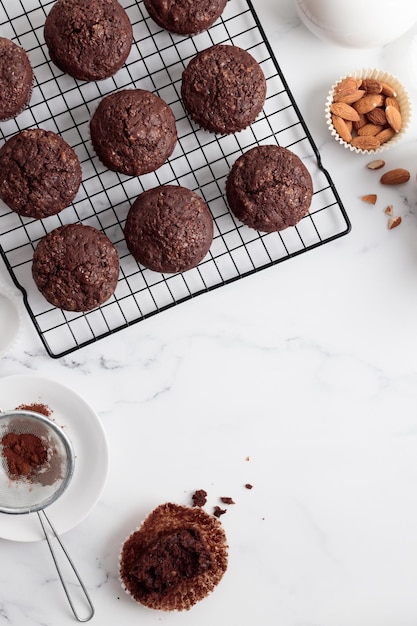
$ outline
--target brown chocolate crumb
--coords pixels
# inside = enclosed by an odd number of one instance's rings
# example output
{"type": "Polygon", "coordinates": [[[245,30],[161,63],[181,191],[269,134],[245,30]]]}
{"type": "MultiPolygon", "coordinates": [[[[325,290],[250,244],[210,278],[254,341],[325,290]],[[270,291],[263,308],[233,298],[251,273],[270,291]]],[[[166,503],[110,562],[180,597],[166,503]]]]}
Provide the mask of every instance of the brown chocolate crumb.
{"type": "Polygon", "coordinates": [[[249,484],[251,483],[246,483],[245,486],[246,489],[250,489],[249,490],[253,488],[253,485],[249,484]]]}
{"type": "Polygon", "coordinates": [[[213,515],[218,518],[226,513],[227,511],[226,509],[222,509],[218,506],[216,505],[214,508],[214,510],[213,515]]]}
{"type": "Polygon", "coordinates": [[[196,490],[192,497],[193,505],[197,507],[201,507],[205,505],[207,501],[207,493],[205,490],[201,489],[200,490],[196,490]]]}
{"type": "Polygon", "coordinates": [[[32,403],[30,404],[23,404],[18,406],[15,410],[21,410],[32,411],[43,415],[47,417],[48,417],[52,414],[52,410],[45,404],[41,403],[32,403]]]}
{"type": "Polygon", "coordinates": [[[230,505],[235,504],[234,500],[230,497],[221,497],[220,500],[222,503],[230,505]]]}

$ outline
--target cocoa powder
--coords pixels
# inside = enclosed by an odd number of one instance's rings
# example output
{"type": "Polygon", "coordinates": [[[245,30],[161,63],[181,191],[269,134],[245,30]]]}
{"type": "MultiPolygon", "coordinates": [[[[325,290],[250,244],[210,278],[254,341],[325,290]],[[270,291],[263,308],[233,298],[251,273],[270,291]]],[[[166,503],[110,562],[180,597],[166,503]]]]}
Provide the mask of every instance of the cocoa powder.
{"type": "Polygon", "coordinates": [[[10,478],[14,479],[23,478],[27,478],[38,473],[40,468],[48,461],[48,449],[39,437],[31,433],[19,433],[10,432],[2,437],[0,443],[3,447],[2,454],[7,463],[7,470],[10,478]]]}

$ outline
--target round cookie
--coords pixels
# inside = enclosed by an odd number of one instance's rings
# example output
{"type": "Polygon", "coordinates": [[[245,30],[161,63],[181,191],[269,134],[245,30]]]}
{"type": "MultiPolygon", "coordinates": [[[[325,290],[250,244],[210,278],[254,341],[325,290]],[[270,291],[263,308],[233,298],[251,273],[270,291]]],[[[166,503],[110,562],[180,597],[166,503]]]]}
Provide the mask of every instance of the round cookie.
{"type": "Polygon", "coordinates": [[[105,234],[91,226],[76,223],[58,227],[43,237],[39,242],[34,252],[32,266],[32,274],[36,285],[48,302],[57,307],[69,311],[85,312],[100,306],[112,296],[116,288],[119,275],[119,258],[115,247],[105,234]]]}
{"type": "Polygon", "coordinates": [[[227,0],[202,0],[195,2],[188,0],[144,0],[145,6],[153,20],[161,27],[173,33],[183,35],[193,35],[208,29],[221,15],[227,3],[227,0]]]}
{"type": "Polygon", "coordinates": [[[24,130],[7,140],[0,150],[0,198],[19,215],[39,219],[57,214],[71,203],[77,194],[82,178],[81,165],[75,152],[60,136],[50,131],[39,129],[24,130]]]}
{"type": "Polygon", "coordinates": [[[102,99],[90,121],[90,132],[92,144],[97,155],[104,165],[110,169],[131,176],[139,176],[153,171],[161,167],[172,153],[175,147],[177,139],[177,134],[175,118],[172,111],[165,101],[150,91],[139,89],[127,89],[110,94],[102,99]]]}
{"type": "Polygon", "coordinates": [[[219,44],[210,47],[195,55],[182,74],[181,94],[184,106],[193,120],[205,130],[216,133],[229,134],[242,130],[251,124],[256,118],[262,109],[266,95],[266,81],[259,63],[246,51],[236,46],[219,44]]]}
{"type": "Polygon", "coordinates": [[[218,585],[227,569],[228,561],[228,549],[226,537],[222,526],[218,519],[208,514],[200,508],[193,508],[170,503],[166,503],[153,510],[143,522],[139,529],[132,533],[123,544],[119,564],[119,574],[122,586],[131,598],[149,608],[166,611],[175,611],[189,610],[192,606],[206,597],[218,585]]]}
{"type": "Polygon", "coordinates": [[[213,220],[207,205],[199,195],[184,187],[172,185],[163,185],[144,192],[135,200],[129,211],[124,230],[126,242],[129,250],[136,260],[146,267],[157,272],[166,273],[184,272],[196,266],[208,254],[213,238],[213,220]]]}
{"type": "Polygon", "coordinates": [[[56,0],[45,20],[44,31],[44,37],[52,62],[60,69],[77,79],[87,81],[96,81],[105,79],[113,75],[122,67],[130,52],[133,40],[133,34],[131,22],[125,10],[117,0],[56,0]]]}
{"type": "Polygon", "coordinates": [[[0,36],[0,121],[4,121],[15,117],[27,107],[30,101],[32,93],[34,78],[33,70],[28,56],[25,50],[9,39],[0,36]]]}
{"type": "Polygon", "coordinates": [[[279,231],[296,224],[309,212],[313,191],[313,187],[311,175],[299,157],[288,149],[275,145],[261,145],[250,149],[237,159],[231,169],[226,182],[226,196],[231,210],[239,220],[250,227],[263,232],[270,232],[279,231]]]}

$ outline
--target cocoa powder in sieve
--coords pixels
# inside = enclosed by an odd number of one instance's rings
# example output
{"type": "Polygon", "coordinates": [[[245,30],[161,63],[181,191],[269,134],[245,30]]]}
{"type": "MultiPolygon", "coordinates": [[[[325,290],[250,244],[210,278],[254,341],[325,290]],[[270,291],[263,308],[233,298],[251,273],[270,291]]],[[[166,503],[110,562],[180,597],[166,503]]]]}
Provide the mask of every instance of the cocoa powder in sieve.
{"type": "Polygon", "coordinates": [[[9,477],[14,479],[23,478],[29,478],[33,475],[38,473],[39,469],[48,461],[48,449],[39,437],[31,433],[24,433],[18,434],[13,432],[9,432],[1,438],[0,444],[4,447],[2,453],[7,463],[7,468],[9,477]]]}

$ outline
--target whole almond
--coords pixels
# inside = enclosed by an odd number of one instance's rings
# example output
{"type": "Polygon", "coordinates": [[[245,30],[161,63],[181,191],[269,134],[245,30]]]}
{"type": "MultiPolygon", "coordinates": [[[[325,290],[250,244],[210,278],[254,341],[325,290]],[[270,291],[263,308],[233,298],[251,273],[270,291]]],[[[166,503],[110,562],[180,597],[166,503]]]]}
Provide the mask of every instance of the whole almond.
{"type": "Polygon", "coordinates": [[[410,172],[403,168],[395,168],[383,174],[380,179],[380,182],[385,185],[396,185],[406,183],[410,178],[410,172]]]}
{"type": "Polygon", "coordinates": [[[332,115],[332,122],[335,129],[341,139],[349,144],[352,138],[351,130],[348,123],[342,118],[336,115],[332,115]]]}
{"type": "Polygon", "coordinates": [[[341,81],[335,86],[334,90],[334,94],[339,93],[345,91],[353,90],[357,90],[361,84],[362,80],[360,79],[356,79],[353,77],[348,76],[341,81]]]}
{"type": "Polygon", "coordinates": [[[383,130],[383,126],[378,125],[370,123],[368,123],[361,127],[357,132],[359,136],[375,136],[380,132],[383,130]]]}
{"type": "Polygon", "coordinates": [[[400,105],[397,99],[398,98],[387,96],[385,100],[385,106],[392,106],[398,110],[399,112],[400,110],[400,105]]]}
{"type": "Polygon", "coordinates": [[[333,101],[336,102],[342,102],[348,104],[352,104],[360,99],[367,93],[363,90],[352,90],[348,92],[341,92],[335,95],[333,101]]]}
{"type": "Polygon", "coordinates": [[[381,82],[380,82],[375,79],[369,78],[367,79],[363,79],[361,84],[361,88],[365,90],[367,93],[378,94],[382,92],[382,87],[383,89],[381,82]]]}
{"type": "Polygon", "coordinates": [[[387,120],[385,112],[386,111],[382,108],[378,107],[366,114],[368,121],[372,123],[380,126],[384,126],[387,124],[387,120]]]}
{"type": "Polygon", "coordinates": [[[351,145],[358,148],[362,150],[375,150],[380,147],[380,141],[374,136],[361,136],[357,136],[352,138],[351,145]]]}
{"type": "Polygon", "coordinates": [[[391,140],[394,137],[396,133],[395,132],[391,127],[387,127],[382,130],[376,137],[379,141],[381,145],[386,142],[391,140]]]}
{"type": "Polygon", "coordinates": [[[401,130],[402,126],[402,117],[400,112],[393,106],[386,106],[385,112],[387,119],[388,123],[393,130],[397,133],[401,130]]]}
{"type": "Polygon", "coordinates": [[[331,113],[340,117],[345,120],[355,121],[359,120],[359,115],[357,111],[350,105],[342,102],[331,103],[330,109],[331,113]]]}
{"type": "Polygon", "coordinates": [[[382,87],[382,91],[381,93],[389,97],[396,97],[397,95],[397,93],[394,88],[390,85],[384,82],[381,82],[382,87]]]}
{"type": "Polygon", "coordinates": [[[385,99],[381,94],[367,94],[351,106],[359,113],[364,113],[364,114],[368,113],[377,107],[383,106],[385,99]]]}

